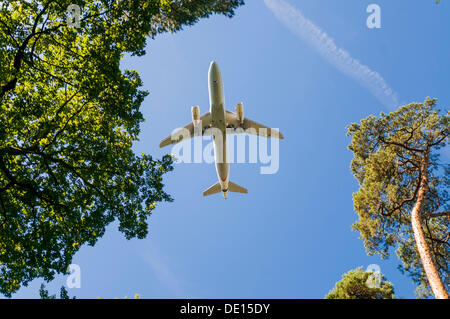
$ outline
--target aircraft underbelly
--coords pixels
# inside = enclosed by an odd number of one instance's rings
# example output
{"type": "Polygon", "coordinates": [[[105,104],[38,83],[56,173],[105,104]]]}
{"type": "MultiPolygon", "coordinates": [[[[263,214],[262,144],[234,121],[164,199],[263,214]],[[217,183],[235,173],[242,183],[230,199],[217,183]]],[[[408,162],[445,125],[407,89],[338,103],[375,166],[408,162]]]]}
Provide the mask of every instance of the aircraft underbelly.
{"type": "Polygon", "coordinates": [[[218,177],[223,189],[228,189],[228,183],[229,165],[227,161],[226,133],[225,116],[225,112],[223,104],[218,107],[212,107],[212,111],[213,127],[217,129],[213,136],[214,142],[215,164],[218,177]]]}
{"type": "Polygon", "coordinates": [[[210,103],[211,123],[212,127],[216,129],[213,133],[214,146],[215,162],[217,174],[222,190],[227,190],[228,188],[229,165],[227,159],[226,134],[225,100],[222,79],[220,72],[216,65],[213,65],[209,73],[209,87],[210,103]]]}

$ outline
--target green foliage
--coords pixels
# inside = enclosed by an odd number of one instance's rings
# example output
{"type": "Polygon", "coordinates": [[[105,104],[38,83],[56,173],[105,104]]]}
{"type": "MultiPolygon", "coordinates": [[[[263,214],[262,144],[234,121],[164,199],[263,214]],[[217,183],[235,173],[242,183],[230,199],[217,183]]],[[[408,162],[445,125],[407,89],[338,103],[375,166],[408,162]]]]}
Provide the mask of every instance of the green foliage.
{"type": "Polygon", "coordinates": [[[120,62],[124,54],[143,55],[147,39],[163,32],[175,32],[215,13],[232,16],[236,7],[244,3],[240,0],[171,1],[123,0],[5,0],[0,3],[0,268],[0,292],[7,296],[35,278],[53,279],[56,273],[65,273],[72,257],[84,243],[92,245],[104,234],[106,226],[116,220],[126,238],[147,236],[147,219],[158,202],[173,200],[163,189],[162,176],[172,169],[172,159],[169,155],[157,160],[149,155],[136,156],[131,149],[133,141],[137,141],[143,117],[139,109],[148,92],[140,90],[142,82],[137,71],[120,69],[120,62]],[[77,29],[66,24],[68,4],[78,4],[81,8],[81,27],[77,29]]]}
{"type": "Polygon", "coordinates": [[[381,278],[380,282],[378,286],[369,285],[367,284],[375,274],[372,272],[364,272],[362,266],[354,270],[351,270],[347,273],[343,275],[341,281],[337,282],[334,289],[329,292],[325,298],[328,299],[394,299],[394,288],[392,284],[386,281],[384,276],[380,274],[381,278]]]}
{"type": "Polygon", "coordinates": [[[411,224],[410,213],[417,199],[422,164],[425,157],[429,158],[428,171],[429,179],[424,211],[422,213],[425,234],[439,273],[445,285],[449,285],[449,215],[448,188],[450,184],[449,177],[449,165],[441,163],[439,149],[445,146],[449,133],[449,112],[442,114],[435,108],[436,100],[427,98],[424,103],[413,103],[401,107],[388,115],[381,113],[379,117],[369,116],[358,124],[354,123],[348,126],[348,134],[353,138],[348,148],[355,154],[351,164],[352,171],[359,183],[359,190],[353,196],[354,207],[359,217],[358,221],[353,224],[353,229],[359,231],[369,254],[379,254],[384,258],[388,256],[390,247],[396,248],[396,253],[402,263],[400,270],[409,274],[418,286],[418,296],[426,296],[430,294],[428,283],[416,247],[411,224]]]}
{"type": "MultiPolygon", "coordinates": [[[[43,284],[41,284],[39,291],[40,298],[43,299],[56,299],[56,295],[49,295],[49,294],[48,290],[45,289],[45,285],[43,284]]],[[[69,296],[68,292],[64,286],[62,286],[60,290],[60,299],[71,299],[69,296]]],[[[75,295],[72,299],[76,299],[75,295]]]]}

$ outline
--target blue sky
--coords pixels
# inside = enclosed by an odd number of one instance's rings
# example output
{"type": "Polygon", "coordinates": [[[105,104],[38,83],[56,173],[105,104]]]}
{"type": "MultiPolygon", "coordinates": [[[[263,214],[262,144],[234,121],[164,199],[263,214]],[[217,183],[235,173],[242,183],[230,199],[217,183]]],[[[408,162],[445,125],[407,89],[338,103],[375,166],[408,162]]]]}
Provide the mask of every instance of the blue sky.
{"type": "MultiPolygon", "coordinates": [[[[113,223],[95,247],[82,247],[72,261],[81,267],[81,288],[69,289],[69,294],[84,298],[133,296],[137,292],[144,298],[323,298],[344,273],[359,266],[380,265],[382,273],[394,284],[397,297],[414,298],[414,287],[410,279],[397,270],[398,261],[394,253],[388,260],[366,255],[363,243],[350,226],[358,218],[353,209],[352,194],[358,189],[349,167],[352,155],[347,146],[350,141],[344,127],[369,115],[389,111],[389,107],[356,79],[329,62],[311,42],[288,29],[262,1],[247,1],[246,5],[238,9],[234,18],[214,16],[178,33],[161,35],[148,43],[145,57],[126,57],[122,67],[138,70],[150,94],[141,106],[145,117],[139,141],[133,147],[136,152],[160,157],[171,150],[158,148],[160,140],[191,120],[191,105],[199,105],[202,114],[208,110],[207,72],[211,60],[216,60],[221,68],[228,110],[234,110],[235,103],[243,101],[245,117],[280,129],[286,138],[280,142],[280,164],[278,174],[260,175],[260,164],[232,164],[230,180],[249,189],[249,195],[233,194],[225,201],[220,194],[204,198],[201,192],[217,181],[214,164],[178,164],[165,178],[166,189],[176,201],[160,204],[149,219],[149,236],[142,240],[126,240],[113,223]]],[[[381,76],[398,97],[400,104],[423,100],[428,96],[437,97],[440,109],[449,109],[450,27],[448,0],[436,6],[435,1],[286,0],[297,10],[356,60],[381,76]],[[366,7],[372,3],[381,5],[382,29],[368,29],[366,7]]],[[[18,298],[36,298],[41,280],[35,280],[12,297],[18,298]]],[[[54,293],[66,281],[66,276],[60,276],[47,286],[54,293]]]]}

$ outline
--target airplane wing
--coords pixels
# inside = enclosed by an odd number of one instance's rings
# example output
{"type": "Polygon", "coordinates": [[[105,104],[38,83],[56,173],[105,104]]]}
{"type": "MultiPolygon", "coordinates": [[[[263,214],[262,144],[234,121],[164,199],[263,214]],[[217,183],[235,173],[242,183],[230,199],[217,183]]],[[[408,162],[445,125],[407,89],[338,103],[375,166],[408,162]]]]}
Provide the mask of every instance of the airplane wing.
{"type": "MultiPolygon", "coordinates": [[[[181,128],[174,132],[169,136],[162,140],[159,146],[161,148],[172,144],[176,144],[180,142],[186,138],[190,138],[194,137],[194,125],[191,121],[190,123],[181,128]]],[[[200,117],[199,126],[201,123],[202,136],[206,129],[210,127],[211,121],[211,116],[209,111],[200,117]]]]}
{"type": "Polygon", "coordinates": [[[227,127],[235,128],[242,128],[245,132],[234,131],[233,133],[237,134],[238,133],[244,133],[266,137],[276,137],[282,139],[285,137],[276,129],[272,129],[268,127],[258,123],[244,117],[244,120],[242,124],[240,123],[236,114],[230,111],[226,111],[226,117],[227,127]]]}

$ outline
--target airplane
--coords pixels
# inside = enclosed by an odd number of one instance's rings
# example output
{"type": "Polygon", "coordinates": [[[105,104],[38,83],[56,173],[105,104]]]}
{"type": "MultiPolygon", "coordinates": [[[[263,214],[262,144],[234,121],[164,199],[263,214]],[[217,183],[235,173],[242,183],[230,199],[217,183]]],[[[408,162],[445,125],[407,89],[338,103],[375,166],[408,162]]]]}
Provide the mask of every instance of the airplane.
{"type": "Polygon", "coordinates": [[[244,117],[243,108],[243,103],[237,103],[236,108],[236,113],[225,110],[225,104],[224,91],[221,73],[216,62],[212,61],[209,68],[208,77],[209,98],[210,104],[210,111],[200,116],[200,111],[198,106],[193,106],[191,110],[192,114],[192,122],[183,127],[161,141],[160,148],[181,142],[186,136],[181,134],[182,130],[190,132],[188,138],[196,136],[195,133],[201,131],[202,136],[212,135],[214,144],[215,165],[219,181],[203,192],[203,196],[207,196],[221,192],[226,200],[228,192],[243,193],[249,193],[246,189],[234,183],[229,180],[229,164],[227,161],[227,145],[226,140],[227,128],[231,128],[235,129],[234,133],[245,133],[267,137],[276,137],[284,140],[283,135],[278,131],[267,127],[244,117]],[[214,133],[208,133],[212,127],[214,133]],[[215,137],[221,133],[221,139],[215,137]],[[235,130],[240,127],[243,130],[235,130]]]}

